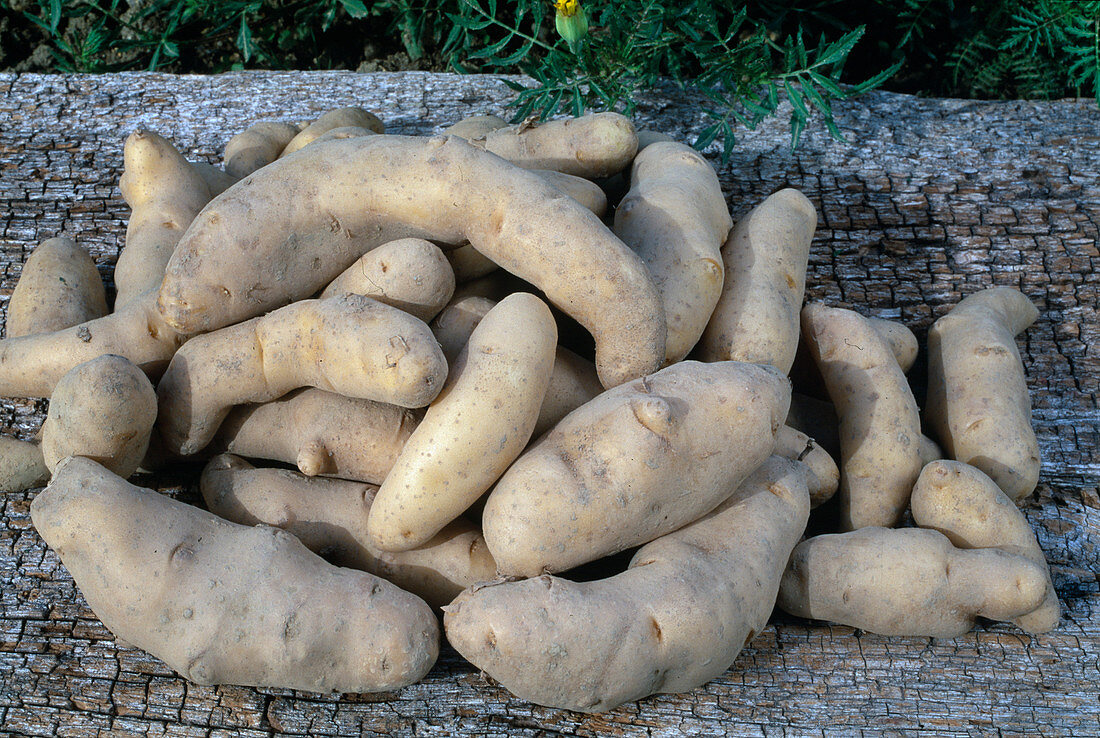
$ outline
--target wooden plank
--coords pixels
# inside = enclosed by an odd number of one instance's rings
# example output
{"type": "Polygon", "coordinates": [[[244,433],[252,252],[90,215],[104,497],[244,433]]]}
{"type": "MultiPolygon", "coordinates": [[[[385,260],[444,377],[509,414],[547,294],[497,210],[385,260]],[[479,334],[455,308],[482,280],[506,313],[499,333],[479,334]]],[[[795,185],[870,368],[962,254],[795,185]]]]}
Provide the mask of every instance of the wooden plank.
{"type": "MultiPolygon", "coordinates": [[[[966,294],[994,283],[1018,286],[1040,307],[1041,317],[1021,341],[1044,459],[1040,489],[1025,509],[1049,558],[1066,614],[1056,632],[1031,638],[1006,625],[987,625],[959,639],[887,638],[777,615],[723,677],[685,695],[659,695],[596,717],[543,708],[515,699],[448,650],[426,681],[392,694],[336,698],[289,691],[189,685],[155,659],[115,641],[93,615],[53,553],[46,549],[29,522],[28,507],[34,492],[0,494],[0,734],[77,736],[380,735],[837,735],[1100,735],[1100,590],[1096,576],[1100,546],[1100,416],[1097,412],[1100,342],[1097,308],[1100,219],[1100,113],[1092,102],[972,102],[876,93],[835,107],[848,143],[833,142],[820,126],[810,127],[797,154],[789,154],[786,125],[774,120],[745,135],[720,176],[735,217],[781,186],[796,186],[813,200],[822,218],[811,258],[808,296],[907,322],[922,340],[930,323],[966,294]]],[[[0,308],[10,295],[26,253],[37,241],[65,232],[93,250],[105,278],[110,276],[128,212],[117,190],[124,135],[142,125],[166,135],[190,156],[214,161],[229,136],[260,118],[306,119],[328,108],[359,103],[379,113],[393,133],[426,134],[469,114],[502,111],[510,94],[496,78],[414,73],[317,73],[243,73],[212,77],[129,74],[99,76],[0,75],[0,308]]],[[[637,113],[640,124],[687,139],[702,126],[699,103],[670,90],[651,95],[637,113]]],[[[43,418],[44,401],[0,401],[3,431],[29,438],[43,418]]],[[[192,479],[143,479],[188,502],[197,502],[192,479]]],[[[922,365],[911,376],[920,394],[922,365]]]]}

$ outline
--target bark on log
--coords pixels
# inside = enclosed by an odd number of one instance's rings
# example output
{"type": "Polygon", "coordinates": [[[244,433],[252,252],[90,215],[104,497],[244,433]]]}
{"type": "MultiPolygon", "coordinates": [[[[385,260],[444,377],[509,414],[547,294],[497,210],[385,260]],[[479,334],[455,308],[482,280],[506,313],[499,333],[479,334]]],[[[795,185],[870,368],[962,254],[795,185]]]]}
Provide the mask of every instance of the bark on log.
{"type": "MultiPolygon", "coordinates": [[[[395,693],[342,699],[280,690],[193,686],[139,650],[116,642],[92,614],[67,573],[31,527],[28,511],[34,493],[0,492],[0,735],[86,736],[451,735],[958,735],[1100,735],[1100,589],[1097,578],[1100,562],[1100,321],[1097,316],[1100,216],[1100,114],[1094,102],[973,102],[877,93],[833,106],[848,143],[834,142],[819,124],[810,128],[792,156],[786,126],[776,119],[744,135],[720,177],[735,218],[781,186],[797,187],[813,200],[821,219],[811,254],[807,296],[907,323],[923,342],[929,324],[967,294],[994,283],[1019,287],[1041,308],[1041,318],[1025,335],[1022,349],[1044,461],[1039,489],[1025,510],[1048,557],[1065,613],[1057,631],[1032,638],[1008,625],[989,625],[958,639],[886,638],[777,615],[724,676],[688,694],[656,696],[603,715],[589,716],[537,707],[512,697],[448,650],[426,681],[395,693]]],[[[110,276],[129,213],[117,189],[125,135],[142,125],[165,135],[192,158],[216,162],[228,137],[260,119],[304,120],[336,106],[360,105],[376,112],[393,133],[428,134],[472,113],[504,114],[511,94],[496,78],[414,73],[248,73],[208,77],[132,74],[97,76],[0,75],[0,308],[5,308],[28,250],[41,240],[64,233],[91,249],[105,278],[110,276]]],[[[672,90],[651,95],[637,112],[638,124],[690,142],[703,124],[699,103],[672,90]]],[[[2,432],[29,438],[44,417],[45,402],[2,400],[0,406],[2,432]]],[[[163,491],[200,505],[192,479],[159,479],[163,491]]],[[[921,362],[909,375],[920,393],[924,368],[921,362]]]]}

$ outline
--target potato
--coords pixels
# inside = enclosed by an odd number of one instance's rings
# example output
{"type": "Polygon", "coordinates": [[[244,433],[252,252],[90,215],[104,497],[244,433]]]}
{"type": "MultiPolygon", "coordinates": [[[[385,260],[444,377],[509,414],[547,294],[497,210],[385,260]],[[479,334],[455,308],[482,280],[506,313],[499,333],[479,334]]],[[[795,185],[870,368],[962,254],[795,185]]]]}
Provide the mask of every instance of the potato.
{"type": "Polygon", "coordinates": [[[770,196],[754,208],[735,225],[721,249],[724,266],[724,284],[721,295],[701,339],[697,354],[704,361],[733,360],[772,365],[786,375],[793,364],[799,337],[799,312],[802,307],[809,252],[817,221],[815,208],[803,194],[793,189],[784,189],[770,196]]]}
{"type": "Polygon", "coordinates": [[[629,190],[616,209],[614,231],[624,242],[638,253],[646,264],[662,297],[668,327],[664,361],[666,365],[682,360],[698,342],[722,292],[723,276],[721,249],[732,223],[716,173],[709,163],[689,146],[673,142],[658,142],[649,146],[634,159],[629,190]]]}
{"type": "Polygon", "coordinates": [[[307,476],[324,475],[365,482],[376,485],[382,482],[419,421],[420,413],[392,405],[364,399],[350,398],[315,388],[296,390],[268,403],[234,408],[222,424],[212,445],[214,449],[254,458],[273,460],[295,465],[307,476]]]}
{"type": "Polygon", "coordinates": [[[804,478],[798,464],[773,457],[748,478],[732,496],[710,515],[642,547],[634,556],[627,571],[607,579],[579,584],[548,575],[469,590],[444,609],[447,640],[466,658],[521,698],[551,707],[597,713],[657,692],[682,692],[699,686],[724,672],[768,621],[787,559],[805,528],[809,507],[804,478]]]}
{"type": "Polygon", "coordinates": [[[476,138],[470,139],[470,143],[503,158],[524,169],[547,169],[589,179],[609,176],[625,169],[636,155],[638,143],[633,124],[625,117],[616,113],[607,112],[539,123],[529,121],[484,132],[476,138]]]}
{"type": "Polygon", "coordinates": [[[930,463],[944,458],[942,451],[934,441],[926,436],[922,435],[919,440],[919,452],[922,468],[926,465],[930,463]]]}
{"type": "Polygon", "coordinates": [[[602,218],[606,213],[608,204],[606,194],[598,185],[584,178],[552,170],[540,169],[529,170],[564,194],[575,200],[598,217],[602,218]]]}
{"type": "Polygon", "coordinates": [[[806,481],[812,509],[816,508],[833,497],[839,486],[839,471],[834,460],[813,438],[785,424],[779,430],[776,439],[775,455],[800,463],[805,467],[806,481]]]}
{"type": "Polygon", "coordinates": [[[0,435],[0,492],[17,492],[44,485],[49,479],[50,473],[45,464],[39,443],[25,441],[0,435]]]}
{"type": "Polygon", "coordinates": [[[418,236],[443,244],[470,243],[484,255],[545,292],[548,299],[579,322],[595,336],[598,369],[604,386],[613,386],[658,368],[663,355],[665,324],[660,298],[641,260],[622,244],[593,214],[540,179],[454,137],[430,139],[379,135],[316,144],[270,165],[223,193],[192,225],[169,266],[158,302],[166,321],[189,334],[210,331],[315,293],[370,248],[399,237],[418,236]]]}
{"type": "Polygon", "coordinates": [[[157,309],[157,290],[152,290],[113,313],[63,330],[0,340],[0,397],[50,397],[59,379],[75,366],[106,354],[124,356],[151,376],[159,376],[185,338],[164,322],[157,309]]]}
{"type": "Polygon", "coordinates": [[[368,129],[379,135],[385,132],[384,124],[373,114],[361,108],[355,107],[345,107],[326,112],[290,140],[280,154],[280,158],[287,156],[312,143],[327,132],[337,129],[352,127],[368,129]]]}
{"type": "Polygon", "coordinates": [[[153,654],[190,681],[200,684],[228,684],[356,693],[393,690],[421,679],[430,669],[438,654],[438,627],[431,609],[420,599],[368,573],[330,566],[285,531],[265,526],[249,527],[226,522],[210,513],[129,484],[89,459],[74,457],[59,465],[50,486],[31,503],[31,518],[36,529],[60,557],[95,614],[119,638],[153,654]]]}
{"type": "Polygon", "coordinates": [[[196,216],[212,198],[211,191],[201,174],[165,139],[152,131],[138,130],[127,138],[124,148],[124,171],[119,184],[124,198],[132,211],[127,227],[125,245],[119,254],[113,278],[117,289],[115,304],[116,311],[149,290],[159,287],[164,275],[164,269],[184,233],[196,216]]]}
{"type": "Polygon", "coordinates": [[[496,566],[477,526],[461,517],[451,522],[420,548],[396,553],[386,552],[369,545],[366,522],[378,488],[372,485],[338,479],[307,477],[289,470],[256,468],[234,455],[224,454],[212,458],[203,471],[199,488],[210,511],[228,520],[245,525],[263,524],[281,528],[296,536],[306,547],[340,566],[363,570],[379,576],[438,608],[452,601],[463,589],[496,578],[496,566]]]}
{"type": "Polygon", "coordinates": [[[839,490],[841,529],[849,530],[870,526],[893,526],[899,522],[908,504],[909,496],[920,470],[920,420],[917,406],[904,375],[889,348],[866,319],[854,312],[813,303],[802,311],[803,332],[835,405],[840,421],[841,477],[839,490]]]}
{"type": "Polygon", "coordinates": [[[33,249],[23,264],[19,279],[9,299],[6,318],[6,337],[12,338],[61,330],[108,314],[103,282],[89,253],[70,239],[59,237],[46,240],[33,249]]]}
{"type": "Polygon", "coordinates": [[[1037,483],[1040,470],[1040,454],[1037,440],[1031,425],[1031,408],[1026,379],[1014,337],[1034,322],[1039,313],[1026,296],[1011,287],[995,287],[970,295],[934,323],[928,334],[929,368],[925,415],[948,457],[976,467],[992,478],[1011,499],[1017,502],[1031,494],[1037,483]]]}
{"type": "Polygon", "coordinates": [[[231,138],[225,148],[223,156],[225,171],[239,178],[244,178],[261,168],[277,160],[280,154],[294,137],[300,132],[300,128],[294,124],[263,120],[231,138]]]}
{"type": "Polygon", "coordinates": [[[187,456],[205,448],[234,404],[271,401],[298,387],[311,386],[345,395],[410,407],[424,407],[440,392],[447,375],[447,362],[426,324],[404,312],[361,295],[346,295],[296,303],[259,318],[189,340],[174,357],[156,389],[159,405],[158,434],[168,452],[187,456]]]}
{"type": "Polygon", "coordinates": [[[206,162],[191,162],[191,165],[195,172],[202,178],[210,193],[211,197],[215,197],[240,180],[240,178],[206,162]]]}
{"type": "Polygon", "coordinates": [[[1051,582],[1046,559],[1027,520],[1016,506],[991,479],[975,467],[952,461],[936,461],[924,467],[912,493],[912,514],[915,522],[922,527],[934,529],[947,536],[955,547],[965,549],[995,548],[1024,557],[1042,567],[1046,575],[1046,596],[1037,609],[1013,618],[1013,622],[1023,630],[1032,633],[1048,632],[1056,628],[1060,619],[1060,604],[1051,582]]]}
{"type": "Polygon", "coordinates": [[[457,285],[491,274],[500,268],[497,264],[480,253],[468,243],[457,248],[447,251],[445,255],[452,268],[457,285]]]}
{"type": "Polygon", "coordinates": [[[915,335],[903,324],[897,321],[873,317],[867,317],[866,319],[883,340],[887,343],[892,353],[903,372],[908,372],[914,363],[918,354],[918,342],[915,335]]]}
{"type": "MultiPolygon", "coordinates": [[[[594,398],[603,391],[594,366],[590,361],[559,345],[555,352],[554,365],[531,438],[538,438],[573,410],[594,398]]],[[[454,301],[437,316],[431,327],[449,363],[453,363],[480,321],[497,302],[481,297],[467,297],[454,301]]]]}
{"type": "Polygon", "coordinates": [[[363,295],[404,311],[426,322],[431,321],[452,297],[455,287],[455,275],[442,251],[435,245],[422,239],[408,238],[384,244],[364,255],[334,280],[321,294],[322,299],[346,293],[363,295]]]}
{"type": "Polygon", "coordinates": [[[53,472],[61,461],[69,456],[84,456],[92,459],[120,477],[127,478],[137,470],[146,453],[157,414],[157,397],[152,385],[144,373],[125,358],[114,355],[104,355],[73,368],[58,383],[51,397],[47,416],[42,427],[42,451],[45,464],[53,472]]]}
{"type": "Polygon", "coordinates": [[[502,575],[527,576],[560,571],[653,540],[707,514],[732,493],[740,483],[771,454],[789,402],[789,382],[773,368],[733,362],[710,363],[682,362],[604,393],[569,414],[520,456],[492,490],[483,513],[483,531],[502,575]]]}
{"type": "Polygon", "coordinates": [[[376,135],[381,132],[360,126],[344,126],[330,129],[319,136],[310,143],[319,143],[327,141],[372,135],[376,135]]]}
{"type": "Polygon", "coordinates": [[[533,431],[554,364],[557,331],[552,314],[543,302],[529,293],[517,293],[504,299],[482,318],[452,366],[445,385],[406,444],[380,488],[369,515],[368,528],[371,545],[386,551],[405,551],[425,544],[487,491],[527,445],[533,431]]]}
{"type": "Polygon", "coordinates": [[[509,126],[506,120],[494,115],[476,115],[465,118],[450,126],[443,129],[442,134],[460,137],[469,140],[482,139],[490,132],[509,126]]]}
{"type": "Polygon", "coordinates": [[[1034,610],[1043,602],[1048,587],[1044,568],[1024,557],[991,548],[968,550],[955,548],[945,535],[931,529],[866,527],[849,533],[817,536],[804,541],[795,548],[779,589],[778,606],[790,614],[844,624],[879,634],[953,638],[972,630],[977,616],[1007,621],[1034,610]]]}

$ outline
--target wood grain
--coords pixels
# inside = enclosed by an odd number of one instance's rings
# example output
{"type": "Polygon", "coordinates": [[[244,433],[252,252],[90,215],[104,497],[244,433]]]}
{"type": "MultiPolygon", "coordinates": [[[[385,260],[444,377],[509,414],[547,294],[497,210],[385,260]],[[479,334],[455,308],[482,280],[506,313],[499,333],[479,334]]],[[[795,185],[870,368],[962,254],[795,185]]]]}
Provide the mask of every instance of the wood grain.
{"type": "MultiPolygon", "coordinates": [[[[0,734],[53,736],[640,735],[1100,735],[1100,585],[1100,414],[1097,409],[1100,345],[1097,313],[1100,219],[1100,113],[1093,102],[983,102],[921,99],[878,92],[835,108],[847,144],[831,140],[820,126],[810,127],[797,154],[789,153],[786,125],[772,120],[744,136],[720,177],[735,217],[781,186],[797,186],[816,204],[821,219],[811,256],[808,296],[908,323],[922,341],[931,322],[964,296],[993,283],[1017,286],[1040,307],[1041,317],[1021,340],[1044,462],[1040,488],[1025,509],[1049,558],[1065,614],[1057,631],[1032,638],[1006,625],[988,625],[955,640],[888,638],[778,615],[723,677],[687,694],[656,696],[597,717],[546,709],[515,699],[448,650],[426,681],[392,694],[344,698],[276,690],[190,685],[149,655],[115,641],[89,610],[66,572],[32,529],[27,511],[34,493],[0,492],[0,734]]],[[[124,136],[141,125],[158,131],[191,156],[214,162],[230,135],[261,118],[304,120],[332,107],[357,104],[377,112],[393,133],[426,134],[474,113],[502,113],[511,93],[495,78],[414,73],[317,73],[240,73],[214,77],[126,74],[102,76],[0,75],[0,308],[6,304],[28,250],[41,240],[64,233],[92,249],[104,277],[110,276],[129,214],[117,188],[124,136]]],[[[671,90],[653,94],[638,110],[640,124],[690,141],[702,124],[699,102],[671,90]]],[[[6,433],[30,438],[44,416],[45,402],[0,400],[0,421],[6,433]]],[[[138,480],[197,503],[192,477],[138,480]]],[[[918,395],[923,391],[922,364],[910,374],[918,395]]]]}

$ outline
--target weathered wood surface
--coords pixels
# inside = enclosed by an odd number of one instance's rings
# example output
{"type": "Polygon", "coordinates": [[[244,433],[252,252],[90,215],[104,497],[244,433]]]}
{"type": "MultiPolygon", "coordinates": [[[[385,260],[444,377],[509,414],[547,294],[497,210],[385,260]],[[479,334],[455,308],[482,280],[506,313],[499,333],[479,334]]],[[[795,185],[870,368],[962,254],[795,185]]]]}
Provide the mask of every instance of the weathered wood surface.
{"type": "MultiPolygon", "coordinates": [[[[653,697],[604,715],[588,716],[531,706],[491,684],[451,652],[424,682],[392,694],[343,699],[285,691],[191,686],[142,651],[116,643],[89,610],[66,572],[32,529],[27,510],[34,493],[0,493],[0,733],[15,735],[432,735],[471,734],[668,735],[1100,735],[1100,593],[1096,577],[1100,539],[1100,416],[1097,411],[1100,322],[1097,318],[1100,214],[1100,112],[1090,102],[998,103],[922,99],[882,93],[838,106],[838,122],[851,143],[832,142],[820,128],[810,129],[798,154],[790,155],[785,125],[773,121],[745,137],[721,178],[735,216],[780,186],[797,186],[814,201],[822,218],[811,259],[809,295],[885,317],[900,317],[923,338],[929,323],[966,294],[993,283],[1017,286],[1041,308],[1041,317],[1021,341],[1044,458],[1042,484],[1026,511],[1050,560],[1065,613],[1057,632],[1031,638],[1008,626],[989,625],[959,639],[887,638],[778,616],[723,677],[686,695],[653,697]]],[[[117,190],[124,135],[141,125],[163,133],[191,156],[214,161],[229,135],[260,118],[305,119],[329,107],[360,103],[378,112],[393,132],[425,134],[470,113],[500,112],[510,93],[495,79],[421,74],[247,73],[209,78],[143,74],[87,77],[0,75],[0,304],[10,295],[27,250],[40,240],[65,232],[92,249],[106,278],[122,243],[127,210],[117,190]]],[[[699,125],[697,104],[672,93],[654,96],[638,113],[642,124],[688,138],[699,125]]],[[[29,437],[43,417],[43,401],[3,401],[0,420],[6,432],[29,437]]],[[[160,480],[162,487],[190,502],[197,500],[188,480],[160,480]]]]}

